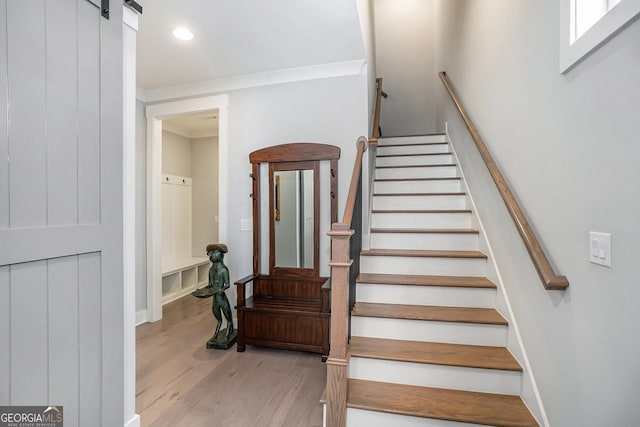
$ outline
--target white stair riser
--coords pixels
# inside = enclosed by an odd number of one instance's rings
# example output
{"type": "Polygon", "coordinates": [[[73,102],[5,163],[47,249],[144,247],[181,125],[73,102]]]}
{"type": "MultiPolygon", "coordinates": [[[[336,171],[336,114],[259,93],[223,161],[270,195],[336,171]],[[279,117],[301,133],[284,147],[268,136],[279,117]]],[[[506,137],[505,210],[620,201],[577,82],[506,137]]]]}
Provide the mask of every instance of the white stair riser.
{"type": "Polygon", "coordinates": [[[411,165],[418,165],[449,164],[453,162],[452,155],[443,153],[441,154],[419,155],[391,157],[376,157],[376,166],[388,166],[411,165]]]}
{"type": "Polygon", "coordinates": [[[393,196],[373,195],[373,209],[387,210],[391,209],[422,210],[428,209],[431,210],[466,209],[466,195],[411,195],[393,196]]]}
{"type": "Polygon", "coordinates": [[[385,382],[397,383],[410,385],[502,394],[519,394],[521,387],[521,373],[512,371],[450,366],[377,359],[358,357],[351,357],[349,367],[349,378],[385,382]]]}
{"type": "Polygon", "coordinates": [[[396,179],[419,178],[451,177],[458,177],[457,167],[454,165],[449,166],[417,167],[389,168],[375,168],[375,179],[396,179]]]}
{"type": "Polygon", "coordinates": [[[378,146],[384,146],[400,144],[418,144],[440,142],[446,142],[446,136],[443,134],[437,134],[435,135],[428,135],[405,137],[382,137],[378,139],[378,146]]]}
{"type": "Polygon", "coordinates": [[[352,316],[351,325],[352,336],[361,336],[379,338],[448,343],[493,346],[506,346],[507,327],[503,325],[477,324],[454,322],[443,322],[401,319],[352,316]]]}
{"type": "Polygon", "coordinates": [[[478,250],[478,234],[464,233],[371,233],[371,237],[370,244],[371,248],[406,249],[430,249],[453,250],[478,250]]]}
{"type": "Polygon", "coordinates": [[[451,213],[381,213],[377,213],[372,213],[372,228],[469,228],[471,224],[471,212],[451,213]]]}
{"type": "Polygon", "coordinates": [[[424,418],[409,416],[351,408],[347,408],[347,418],[346,423],[347,427],[475,427],[484,427],[476,424],[454,422],[450,421],[424,418]]]}
{"type": "Polygon", "coordinates": [[[495,308],[496,288],[469,288],[401,285],[373,284],[357,283],[356,298],[358,302],[424,305],[466,307],[495,308]]]}
{"type": "Polygon", "coordinates": [[[448,179],[446,180],[433,180],[411,181],[376,181],[374,184],[374,193],[412,193],[451,192],[461,192],[461,182],[457,179],[448,179]]]}
{"type": "Polygon", "coordinates": [[[439,143],[437,144],[420,145],[390,146],[382,146],[378,145],[376,155],[386,155],[409,154],[420,154],[443,153],[447,153],[452,152],[448,143],[439,143]]]}
{"type": "Polygon", "coordinates": [[[486,259],[480,258],[455,258],[433,257],[407,257],[385,256],[361,256],[360,263],[360,272],[365,273],[390,274],[410,274],[471,276],[486,276],[486,259]]]}

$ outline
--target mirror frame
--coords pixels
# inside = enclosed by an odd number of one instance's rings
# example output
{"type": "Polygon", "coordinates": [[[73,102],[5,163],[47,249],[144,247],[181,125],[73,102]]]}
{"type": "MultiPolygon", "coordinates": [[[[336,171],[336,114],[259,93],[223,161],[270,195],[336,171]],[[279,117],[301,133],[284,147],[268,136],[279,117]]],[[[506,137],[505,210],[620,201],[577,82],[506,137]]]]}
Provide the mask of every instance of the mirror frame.
{"type": "Polygon", "coordinates": [[[340,148],[332,145],[313,143],[302,143],[298,142],[267,147],[250,153],[249,158],[252,168],[251,176],[252,182],[253,216],[253,275],[260,275],[261,266],[260,259],[261,236],[260,183],[260,163],[269,163],[270,208],[269,255],[270,275],[278,274],[290,276],[313,277],[319,277],[319,227],[320,189],[319,160],[330,160],[330,223],[337,223],[338,171],[338,160],[340,156],[340,148]],[[273,176],[272,167],[282,170],[301,169],[292,163],[315,163],[314,176],[314,240],[317,250],[314,251],[314,269],[274,267],[275,260],[273,228],[273,176]]]}
{"type": "Polygon", "coordinates": [[[299,275],[315,277],[319,276],[319,207],[320,201],[319,193],[320,189],[319,176],[319,161],[305,161],[303,162],[287,162],[269,163],[269,224],[270,258],[269,265],[270,275],[282,274],[285,275],[299,275]],[[274,185],[275,181],[275,172],[284,171],[295,171],[298,170],[312,170],[314,178],[314,236],[314,245],[313,268],[284,267],[276,265],[275,224],[275,213],[276,207],[274,203],[276,194],[274,185]]]}

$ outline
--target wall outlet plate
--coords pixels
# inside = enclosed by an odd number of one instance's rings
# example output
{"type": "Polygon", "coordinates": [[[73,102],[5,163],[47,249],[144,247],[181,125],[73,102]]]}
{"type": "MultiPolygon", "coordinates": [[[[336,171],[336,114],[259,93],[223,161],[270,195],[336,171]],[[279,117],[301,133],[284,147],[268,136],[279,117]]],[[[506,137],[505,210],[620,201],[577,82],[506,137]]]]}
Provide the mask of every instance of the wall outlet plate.
{"type": "Polygon", "coordinates": [[[611,234],[591,231],[589,235],[590,236],[589,243],[589,251],[590,249],[589,258],[590,262],[608,267],[611,267],[611,234]]]}

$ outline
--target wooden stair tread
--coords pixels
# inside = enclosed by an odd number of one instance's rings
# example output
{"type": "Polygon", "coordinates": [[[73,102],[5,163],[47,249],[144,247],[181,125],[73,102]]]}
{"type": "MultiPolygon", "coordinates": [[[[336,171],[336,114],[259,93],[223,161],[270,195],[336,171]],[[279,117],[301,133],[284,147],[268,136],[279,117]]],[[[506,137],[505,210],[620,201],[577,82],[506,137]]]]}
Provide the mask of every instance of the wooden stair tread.
{"type": "Polygon", "coordinates": [[[347,407],[353,408],[452,421],[472,423],[504,427],[522,427],[539,426],[535,419],[518,396],[464,391],[404,385],[363,380],[349,379],[348,386],[347,407]]]}
{"type": "MultiPolygon", "coordinates": [[[[392,135],[388,135],[380,136],[379,139],[380,140],[396,138],[409,138],[413,137],[432,136],[446,136],[446,134],[441,132],[437,132],[435,133],[422,133],[412,134],[392,135]]],[[[445,142],[438,142],[441,143],[447,143],[445,142]]]]}
{"type": "Polygon", "coordinates": [[[411,249],[370,249],[361,251],[361,256],[393,256],[416,257],[431,257],[454,258],[462,258],[483,259],[487,258],[486,254],[479,251],[471,250],[433,250],[411,249]]]}
{"type": "MultiPolygon", "coordinates": [[[[447,155],[452,155],[452,153],[450,152],[443,152],[439,153],[413,153],[391,154],[385,154],[381,155],[376,153],[376,157],[380,158],[399,157],[409,157],[426,156],[447,155]]],[[[386,146],[389,147],[391,146],[386,146]]]]}
{"type": "Polygon", "coordinates": [[[514,371],[521,372],[522,368],[506,347],[498,347],[426,342],[387,339],[353,336],[350,341],[349,349],[352,357],[360,357],[418,363],[475,368],[514,371]]]}
{"type": "Polygon", "coordinates": [[[428,234],[479,234],[479,231],[475,229],[442,228],[375,228],[371,228],[370,233],[405,233],[428,234]]]}
{"type": "Polygon", "coordinates": [[[384,274],[360,273],[356,280],[357,283],[366,283],[389,284],[425,286],[450,287],[477,288],[488,288],[495,289],[496,285],[491,281],[485,277],[461,276],[414,275],[384,274]]]}
{"type": "Polygon", "coordinates": [[[457,196],[466,195],[466,192],[430,192],[426,193],[374,193],[373,196],[457,196]]]}
{"type": "Polygon", "coordinates": [[[427,177],[423,178],[377,178],[373,180],[376,182],[380,182],[401,181],[432,181],[455,180],[461,180],[461,177],[427,177]]]}
{"type": "Polygon", "coordinates": [[[389,318],[415,320],[468,323],[481,324],[505,325],[509,324],[495,309],[439,306],[374,303],[356,302],[352,311],[352,316],[389,318]]]}
{"type": "Polygon", "coordinates": [[[455,213],[453,214],[460,213],[471,213],[471,209],[437,209],[433,210],[415,209],[374,209],[370,212],[375,213],[455,213]]]}
{"type": "Polygon", "coordinates": [[[434,167],[447,167],[456,166],[456,164],[454,163],[445,163],[441,164],[422,164],[404,165],[400,165],[376,166],[376,169],[380,169],[401,168],[418,168],[423,167],[427,168],[434,167]]]}

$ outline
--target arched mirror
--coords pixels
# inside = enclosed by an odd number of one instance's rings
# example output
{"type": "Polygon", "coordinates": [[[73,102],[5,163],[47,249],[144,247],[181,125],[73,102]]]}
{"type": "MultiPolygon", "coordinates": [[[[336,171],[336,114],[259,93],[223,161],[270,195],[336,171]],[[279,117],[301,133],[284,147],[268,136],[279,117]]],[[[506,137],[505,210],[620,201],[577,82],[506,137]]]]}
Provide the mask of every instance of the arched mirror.
{"type": "Polygon", "coordinates": [[[253,191],[254,274],[260,274],[260,243],[262,218],[268,219],[268,232],[262,238],[269,237],[268,254],[269,275],[279,275],[313,277],[320,277],[319,261],[320,257],[320,204],[330,204],[330,223],[337,221],[337,162],[340,156],[340,148],[331,145],[310,143],[290,143],[266,148],[252,152],[249,157],[252,165],[253,191]],[[260,164],[268,164],[268,212],[265,204],[261,213],[260,190],[260,164]],[[330,163],[330,175],[324,185],[330,185],[330,200],[321,200],[321,187],[320,164],[323,160],[330,163]]]}

